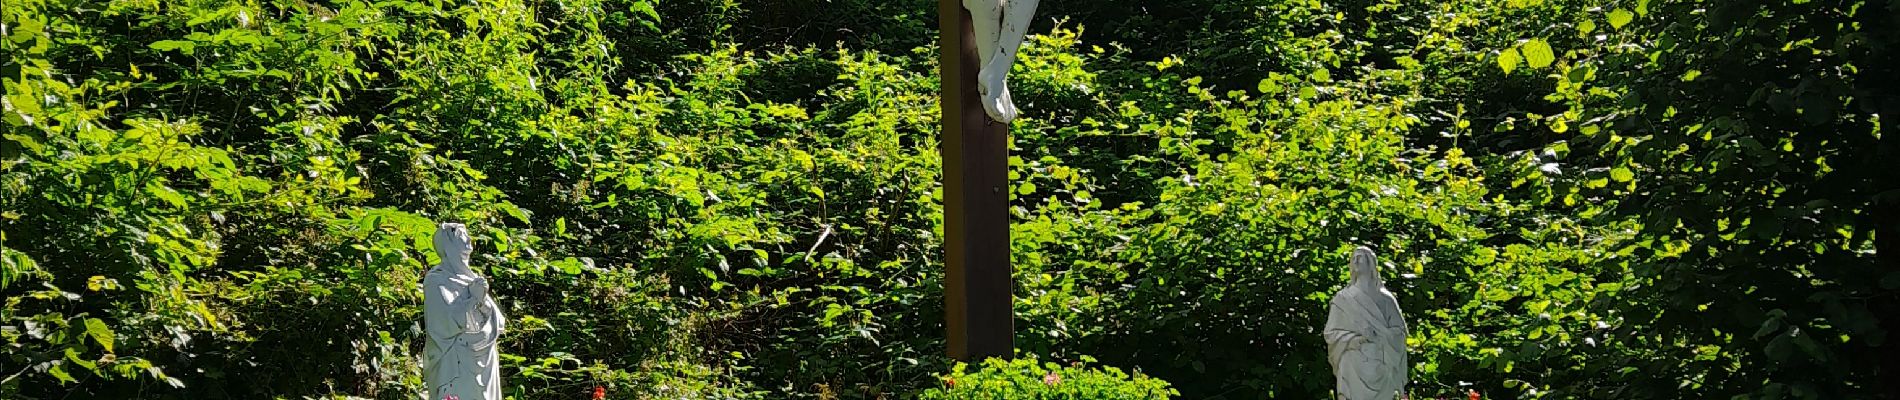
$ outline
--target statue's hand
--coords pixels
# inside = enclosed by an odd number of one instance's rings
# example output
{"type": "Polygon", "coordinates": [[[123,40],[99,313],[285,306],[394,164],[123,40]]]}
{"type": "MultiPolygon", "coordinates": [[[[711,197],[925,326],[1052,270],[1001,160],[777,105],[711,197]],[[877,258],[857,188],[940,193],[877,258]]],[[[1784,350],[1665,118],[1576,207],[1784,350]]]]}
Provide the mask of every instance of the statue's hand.
{"type": "Polygon", "coordinates": [[[468,292],[476,299],[484,299],[488,297],[489,291],[489,287],[487,281],[484,279],[478,279],[468,284],[468,292]]]}

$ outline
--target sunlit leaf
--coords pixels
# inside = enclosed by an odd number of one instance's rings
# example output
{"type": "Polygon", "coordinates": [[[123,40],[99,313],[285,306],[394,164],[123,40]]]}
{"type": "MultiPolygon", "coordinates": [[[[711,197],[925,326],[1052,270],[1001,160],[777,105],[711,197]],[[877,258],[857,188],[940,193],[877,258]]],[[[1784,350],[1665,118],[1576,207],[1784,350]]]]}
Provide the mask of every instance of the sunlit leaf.
{"type": "Polygon", "coordinates": [[[1634,16],[1634,14],[1628,10],[1620,8],[1618,8],[1607,14],[1608,22],[1611,24],[1612,28],[1619,29],[1631,22],[1634,16]]]}
{"type": "Polygon", "coordinates": [[[1555,60],[1555,56],[1549,44],[1541,39],[1531,39],[1520,46],[1525,62],[1531,67],[1540,69],[1548,66],[1555,60]]]}
{"type": "Polygon", "coordinates": [[[54,377],[62,384],[73,383],[79,382],[71,376],[67,371],[65,371],[61,362],[56,360],[46,369],[47,373],[54,377]]]}
{"type": "Polygon", "coordinates": [[[105,323],[105,322],[97,318],[89,318],[84,321],[86,333],[108,352],[112,352],[114,348],[114,334],[105,323]]]}
{"type": "Polygon", "coordinates": [[[1519,51],[1515,48],[1503,50],[1498,56],[1496,61],[1505,74],[1509,74],[1516,68],[1520,61],[1521,57],[1519,51]]]}

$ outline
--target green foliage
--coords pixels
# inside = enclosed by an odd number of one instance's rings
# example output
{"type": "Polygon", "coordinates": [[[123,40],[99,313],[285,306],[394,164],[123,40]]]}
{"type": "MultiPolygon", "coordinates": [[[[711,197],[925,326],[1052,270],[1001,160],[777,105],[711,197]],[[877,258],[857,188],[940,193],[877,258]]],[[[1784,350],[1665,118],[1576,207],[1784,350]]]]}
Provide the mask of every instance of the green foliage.
{"type": "MultiPolygon", "coordinates": [[[[521,372],[510,391],[520,396],[563,392],[583,384],[652,389],[664,395],[742,397],[741,384],[715,379],[722,364],[700,364],[681,338],[690,336],[686,312],[651,304],[667,296],[665,285],[608,270],[582,280],[581,258],[539,256],[532,247],[541,239],[526,227],[530,212],[508,202],[479,169],[415,139],[436,119],[396,120],[412,107],[443,107],[414,101],[448,84],[496,98],[546,102],[530,74],[469,74],[488,57],[515,61],[516,72],[538,71],[524,49],[544,32],[592,22],[599,4],[545,22],[510,18],[527,14],[519,4],[470,4],[446,8],[422,3],[209,3],[165,7],[150,3],[22,2],[7,4],[5,217],[6,307],[1,315],[7,346],[4,397],[38,398],[79,393],[102,397],[306,396],[337,392],[376,397],[411,397],[420,384],[414,359],[417,277],[433,260],[428,238],[437,220],[471,221],[491,255],[482,262],[522,300],[553,306],[566,295],[601,292],[626,301],[603,321],[581,312],[549,317],[567,331],[539,336],[531,323],[511,343],[509,364],[521,372]],[[409,85],[401,78],[448,71],[474,79],[409,85]],[[153,380],[172,391],[154,394],[149,383],[113,384],[114,379],[153,380]],[[591,367],[544,362],[564,356],[591,367]],[[96,29],[108,19],[133,29],[96,29]]],[[[601,45],[583,40],[544,46],[562,51],[601,45]]],[[[558,95],[573,96],[580,84],[557,80],[558,95]]],[[[516,306],[512,314],[532,323],[538,314],[516,306]]],[[[595,55],[566,53],[579,62],[600,59],[595,55]]],[[[611,64],[581,68],[601,74],[611,64]]]]}
{"type": "Polygon", "coordinates": [[[942,355],[943,266],[934,1],[485,0],[472,2],[9,0],[0,16],[0,173],[0,398],[414,398],[420,390],[419,275],[435,262],[429,236],[436,222],[467,222],[512,328],[501,348],[509,396],[645,398],[991,398],[995,387],[1035,396],[1152,398],[1178,390],[1190,398],[1322,398],[1332,386],[1318,329],[1352,246],[1371,245],[1412,324],[1413,397],[1482,393],[1521,398],[1868,398],[1893,381],[1900,243],[1900,148],[1880,117],[1894,114],[1895,6],[1883,1],[1730,2],[1585,0],[1296,2],[1246,0],[1047,2],[1009,82],[1025,115],[1012,126],[1010,172],[1018,347],[1023,354],[1088,354],[1153,376],[1016,359],[967,374],[942,355]],[[945,369],[960,386],[939,389],[945,369]]]}
{"type": "Polygon", "coordinates": [[[1132,376],[1115,367],[1088,367],[1084,363],[1094,363],[1094,358],[1083,356],[1078,361],[1066,366],[1051,362],[1039,362],[1034,356],[1010,360],[992,358],[984,360],[979,371],[969,372],[967,364],[957,363],[947,375],[941,376],[945,387],[924,390],[917,398],[925,400],[946,399],[996,399],[1001,400],[1034,399],[1167,399],[1180,394],[1164,381],[1135,372],[1132,376]]]}
{"type": "MultiPolygon", "coordinates": [[[[1670,392],[1672,397],[1843,398],[1887,390],[1875,374],[1895,346],[1885,343],[1895,321],[1881,316],[1899,300],[1878,282],[1896,275],[1894,248],[1876,248],[1874,236],[1888,237],[1895,227],[1882,194],[1900,186],[1884,164],[1900,145],[1881,133],[1880,117],[1894,102],[1887,79],[1872,78],[1891,70],[1894,13],[1886,2],[1602,2],[1536,1],[1500,6],[1458,5],[1464,12],[1431,25],[1491,27],[1454,45],[1423,48],[1423,58],[1452,60],[1514,45],[1534,69],[1548,63],[1549,72],[1507,79],[1532,90],[1427,89],[1428,96],[1442,96],[1475,114],[1499,118],[1475,125],[1472,143],[1494,154],[1487,162],[1516,176],[1502,193],[1558,217],[1590,243],[1562,262],[1578,272],[1597,271],[1596,279],[1616,277],[1612,291],[1578,304],[1532,292],[1529,312],[1582,316],[1570,327],[1530,331],[1520,351],[1504,345],[1494,350],[1543,379],[1507,389],[1607,396],[1670,392]],[[1588,347],[1628,350],[1564,349],[1581,337],[1588,347]]],[[[1478,83],[1493,79],[1475,70],[1459,74],[1478,83]]]]}

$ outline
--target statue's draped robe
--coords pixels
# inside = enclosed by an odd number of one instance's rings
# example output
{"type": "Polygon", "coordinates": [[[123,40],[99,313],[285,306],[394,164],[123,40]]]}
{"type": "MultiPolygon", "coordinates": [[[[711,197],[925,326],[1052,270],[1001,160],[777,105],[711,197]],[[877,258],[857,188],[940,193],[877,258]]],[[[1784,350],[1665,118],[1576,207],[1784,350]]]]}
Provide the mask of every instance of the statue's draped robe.
{"type": "Polygon", "coordinates": [[[1376,279],[1356,279],[1353,283],[1341,291],[1332,299],[1324,336],[1328,344],[1329,360],[1335,373],[1336,385],[1340,398],[1348,400],[1393,400],[1407,381],[1407,357],[1405,347],[1407,328],[1395,297],[1378,284],[1376,279]]]}
{"type": "Polygon", "coordinates": [[[982,105],[986,113],[992,120],[1003,123],[1011,122],[1019,113],[1007,89],[1006,77],[1017,57],[1016,52],[1024,40],[1040,0],[962,0],[962,4],[971,14],[974,43],[977,49],[980,67],[977,82],[982,105]]]}
{"type": "Polygon", "coordinates": [[[423,282],[425,306],[425,328],[429,338],[425,346],[424,372],[431,400],[442,400],[451,396],[459,400],[502,400],[496,344],[506,322],[491,298],[481,293],[471,293],[470,284],[486,279],[464,268],[439,266],[429,271],[423,282]]]}

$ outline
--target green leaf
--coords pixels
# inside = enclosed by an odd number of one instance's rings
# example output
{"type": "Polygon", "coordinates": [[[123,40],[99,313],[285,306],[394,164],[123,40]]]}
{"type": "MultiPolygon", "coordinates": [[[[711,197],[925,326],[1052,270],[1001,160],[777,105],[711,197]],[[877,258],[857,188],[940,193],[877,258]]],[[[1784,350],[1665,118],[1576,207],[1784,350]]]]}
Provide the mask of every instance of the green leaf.
{"type": "Polygon", "coordinates": [[[1468,260],[1475,265],[1488,265],[1495,262],[1498,252],[1494,249],[1486,247],[1481,247],[1476,250],[1468,260]]]}
{"type": "Polygon", "coordinates": [[[644,15],[648,18],[642,21],[643,26],[650,28],[656,28],[654,24],[661,21],[661,16],[657,11],[652,2],[644,1],[637,1],[630,5],[631,9],[644,15]]]}
{"type": "Polygon", "coordinates": [[[1754,339],[1758,339],[1779,330],[1781,326],[1781,321],[1777,318],[1771,318],[1764,321],[1760,328],[1750,337],[1754,339]]]}
{"type": "Polygon", "coordinates": [[[1623,167],[1618,167],[1610,170],[1611,179],[1612,179],[1618,182],[1628,182],[1632,180],[1634,176],[1632,171],[1623,167]]]}
{"type": "Polygon", "coordinates": [[[1542,39],[1531,39],[1520,46],[1522,54],[1527,64],[1533,68],[1543,68],[1548,66],[1554,61],[1555,57],[1553,50],[1547,42],[1542,39]]]}
{"type": "Polygon", "coordinates": [[[55,360],[47,370],[47,372],[59,380],[62,385],[69,383],[75,383],[79,382],[63,369],[62,364],[55,360]]]}
{"type": "Polygon", "coordinates": [[[1262,94],[1278,92],[1281,88],[1279,84],[1271,79],[1263,79],[1257,84],[1257,88],[1262,94]]]}
{"type": "Polygon", "coordinates": [[[86,329],[86,333],[108,352],[114,352],[114,334],[109,328],[104,321],[97,318],[87,318],[84,323],[86,329]]]}
{"type": "Polygon", "coordinates": [[[1632,21],[1634,16],[1633,13],[1625,9],[1619,8],[1610,12],[1607,16],[1610,23],[1613,28],[1620,29],[1632,21]]]}
{"type": "Polygon", "coordinates": [[[187,54],[193,54],[195,47],[195,42],[183,40],[165,40],[152,43],[149,48],[162,51],[170,51],[175,50],[187,54]]]}
{"type": "Polygon", "coordinates": [[[189,204],[187,199],[174,189],[156,183],[152,183],[147,185],[148,192],[176,208],[185,208],[189,204]]]}
{"type": "Polygon", "coordinates": [[[1504,73],[1509,74],[1514,70],[1520,61],[1521,57],[1517,49],[1513,48],[1505,50],[1499,54],[1497,61],[1504,73]]]}
{"type": "Polygon", "coordinates": [[[1486,300],[1494,302],[1500,302],[1507,301],[1513,298],[1515,296],[1510,292],[1499,289],[1493,289],[1486,292],[1486,300]]]}
{"type": "Polygon", "coordinates": [[[503,212],[511,216],[524,223],[531,223],[529,216],[525,211],[511,203],[501,203],[497,205],[503,212]]]}
{"type": "Polygon", "coordinates": [[[65,360],[81,367],[88,371],[98,372],[97,363],[82,357],[78,348],[72,347],[67,347],[64,352],[65,360]]]}
{"type": "MultiPolygon", "coordinates": [[[[40,271],[36,263],[25,253],[9,248],[0,247],[0,289],[4,289],[17,280],[32,276],[40,271]]],[[[4,232],[0,232],[0,241],[6,240],[4,232]]]]}
{"type": "Polygon", "coordinates": [[[1825,362],[1829,359],[1825,350],[1820,347],[1819,343],[1814,340],[1812,335],[1804,334],[1794,336],[1794,342],[1797,346],[1801,350],[1816,361],[1825,362]]]}
{"type": "Polygon", "coordinates": [[[30,88],[14,85],[8,85],[7,90],[16,90],[19,92],[13,93],[8,93],[4,98],[0,98],[0,111],[12,111],[28,115],[42,113],[41,100],[36,94],[30,92],[30,88]]]}

